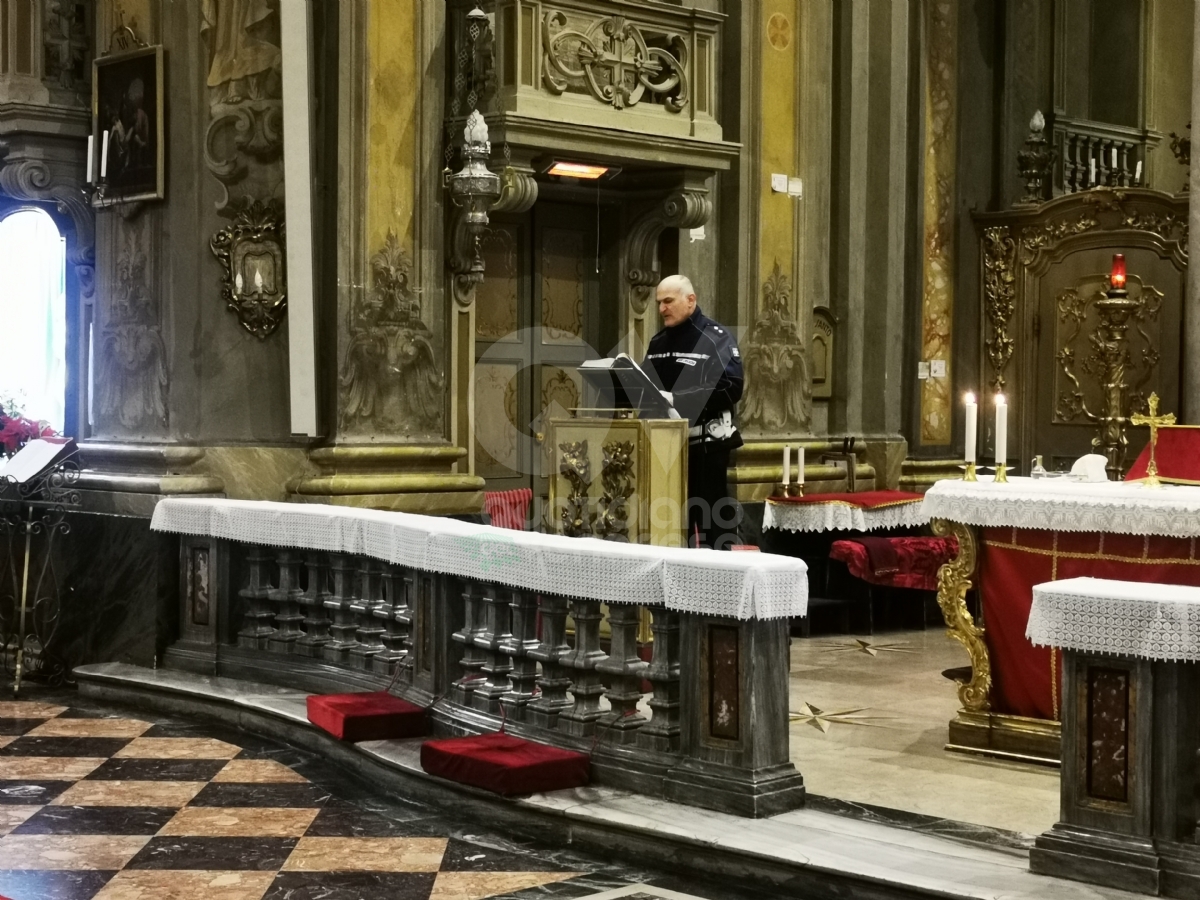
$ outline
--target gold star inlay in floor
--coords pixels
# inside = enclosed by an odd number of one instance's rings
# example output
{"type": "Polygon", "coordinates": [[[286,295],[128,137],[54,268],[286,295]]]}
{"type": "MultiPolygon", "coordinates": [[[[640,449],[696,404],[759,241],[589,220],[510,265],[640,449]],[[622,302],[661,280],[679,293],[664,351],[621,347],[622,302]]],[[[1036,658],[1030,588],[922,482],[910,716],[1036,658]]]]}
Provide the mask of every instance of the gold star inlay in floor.
{"type": "Polygon", "coordinates": [[[889,719],[894,717],[884,716],[864,715],[870,708],[860,707],[827,712],[806,702],[801,702],[799,710],[789,712],[789,722],[805,722],[825,734],[834,723],[878,727],[886,727],[879,722],[869,720],[889,719]]]}
{"type": "Polygon", "coordinates": [[[881,652],[908,653],[917,652],[907,647],[907,642],[899,643],[874,643],[868,640],[855,638],[852,643],[846,643],[835,641],[821,642],[825,648],[820,652],[860,652],[875,657],[881,652]]]}

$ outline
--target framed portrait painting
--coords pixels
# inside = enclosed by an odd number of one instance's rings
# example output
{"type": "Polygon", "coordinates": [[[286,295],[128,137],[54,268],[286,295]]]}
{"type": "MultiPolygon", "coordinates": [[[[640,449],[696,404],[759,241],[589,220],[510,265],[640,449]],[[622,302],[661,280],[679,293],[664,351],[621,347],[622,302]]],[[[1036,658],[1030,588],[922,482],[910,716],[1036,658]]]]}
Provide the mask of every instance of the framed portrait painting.
{"type": "Polygon", "coordinates": [[[96,173],[98,182],[104,186],[103,199],[114,202],[163,199],[165,195],[165,158],[163,88],[163,51],[161,46],[149,46],[97,58],[93,62],[93,129],[96,151],[96,173]]]}

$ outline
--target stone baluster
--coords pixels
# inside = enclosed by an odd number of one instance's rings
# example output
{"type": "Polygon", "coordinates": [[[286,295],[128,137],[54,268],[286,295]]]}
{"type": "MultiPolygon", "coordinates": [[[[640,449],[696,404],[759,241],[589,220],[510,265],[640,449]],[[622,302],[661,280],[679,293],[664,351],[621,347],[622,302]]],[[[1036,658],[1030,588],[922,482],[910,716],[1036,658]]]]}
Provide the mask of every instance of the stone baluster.
{"type": "Polygon", "coordinates": [[[509,718],[522,719],[526,707],[536,696],[537,660],[531,655],[541,644],[537,638],[537,598],[534,593],[522,590],[513,590],[510,603],[511,617],[511,634],[501,650],[511,658],[511,670],[509,674],[510,689],[501,699],[509,718]]]}
{"type": "Polygon", "coordinates": [[[349,651],[349,662],[354,668],[372,671],[374,657],[384,649],[382,638],[385,628],[381,620],[375,616],[375,612],[383,603],[382,570],[384,565],[371,557],[361,557],[360,562],[360,594],[351,604],[351,609],[357,628],[356,633],[357,645],[349,651]]]}
{"type": "Polygon", "coordinates": [[[261,650],[267,649],[269,638],[276,632],[272,624],[275,615],[269,600],[271,587],[269,570],[272,562],[272,556],[266,548],[255,545],[250,548],[247,555],[249,578],[247,586],[238,592],[244,604],[243,625],[237,636],[238,647],[261,650]]]}
{"type": "MultiPolygon", "coordinates": [[[[394,617],[401,634],[400,646],[404,654],[404,658],[401,664],[405,672],[404,677],[411,683],[414,679],[414,673],[417,660],[416,635],[417,626],[418,590],[424,577],[422,573],[408,570],[402,579],[403,593],[403,605],[398,606],[394,617]]],[[[425,590],[432,590],[430,580],[425,578],[425,590]]]]}
{"type": "Polygon", "coordinates": [[[607,697],[612,710],[602,723],[607,737],[618,743],[629,743],[633,741],[639,728],[646,724],[646,718],[638,712],[637,707],[642,697],[641,687],[643,676],[649,665],[638,656],[637,634],[641,619],[639,606],[618,604],[609,607],[609,619],[611,631],[611,654],[596,664],[595,670],[608,679],[607,697]]]}
{"type": "Polygon", "coordinates": [[[510,690],[509,672],[512,668],[512,662],[503,648],[511,642],[512,636],[509,626],[511,593],[510,589],[488,585],[483,590],[481,601],[483,605],[483,629],[474,637],[474,645],[484,652],[484,661],[480,668],[483,678],[472,693],[472,702],[476,708],[489,712],[499,711],[500,698],[510,690]]]}
{"type": "Polygon", "coordinates": [[[308,657],[322,657],[324,645],[330,640],[329,631],[330,622],[325,611],[325,601],[329,598],[328,583],[328,565],[322,552],[310,551],[306,555],[307,587],[299,602],[305,613],[303,621],[305,633],[295,642],[294,653],[308,657]]]}
{"type": "Polygon", "coordinates": [[[599,628],[602,617],[599,600],[574,600],[571,605],[575,626],[575,640],[573,649],[561,659],[562,665],[573,673],[571,692],[574,698],[573,707],[559,714],[558,727],[575,736],[591,735],[594,731],[596,721],[604,715],[600,702],[606,691],[596,671],[596,665],[607,657],[600,648],[599,628]]]}
{"type": "Polygon", "coordinates": [[[454,697],[463,705],[471,705],[471,695],[476,687],[481,683],[481,670],[485,660],[483,652],[475,644],[475,638],[484,632],[484,625],[478,586],[472,582],[464,582],[462,595],[464,602],[464,624],[462,629],[452,634],[452,640],[465,646],[461,660],[462,675],[454,685],[454,697]]]}
{"type": "Polygon", "coordinates": [[[381,638],[383,649],[375,655],[372,662],[374,671],[390,677],[395,671],[395,667],[403,664],[406,654],[403,645],[407,635],[407,627],[398,619],[401,613],[409,604],[408,592],[412,577],[403,576],[401,566],[387,565],[382,575],[383,589],[383,602],[376,607],[373,614],[382,623],[383,631],[381,638]]]}
{"type": "Polygon", "coordinates": [[[644,676],[652,685],[653,693],[649,703],[651,710],[651,720],[636,732],[639,746],[662,752],[675,753],[679,752],[680,720],[680,621],[678,612],[655,607],[652,611],[652,659],[644,676]]]}
{"type": "Polygon", "coordinates": [[[280,572],[279,585],[269,591],[269,599],[276,609],[275,619],[276,631],[268,639],[268,647],[272,652],[292,653],[297,640],[304,634],[301,625],[305,617],[300,610],[300,603],[304,593],[300,586],[300,571],[302,564],[302,557],[299,551],[284,549],[277,552],[276,559],[280,572]]]}
{"type": "Polygon", "coordinates": [[[325,608],[332,614],[331,638],[323,647],[324,659],[335,663],[344,664],[349,662],[349,652],[357,646],[357,624],[351,607],[355,599],[355,587],[357,567],[353,558],[349,555],[335,552],[331,557],[331,569],[333,585],[332,593],[324,603],[325,608]]]}
{"type": "Polygon", "coordinates": [[[555,728],[559,714],[571,708],[572,701],[567,692],[571,684],[571,680],[561,660],[571,649],[566,640],[567,601],[562,597],[542,595],[540,602],[542,633],[541,641],[527,653],[530,658],[541,665],[542,672],[536,682],[541,694],[528,704],[532,720],[541,727],[555,728]]]}

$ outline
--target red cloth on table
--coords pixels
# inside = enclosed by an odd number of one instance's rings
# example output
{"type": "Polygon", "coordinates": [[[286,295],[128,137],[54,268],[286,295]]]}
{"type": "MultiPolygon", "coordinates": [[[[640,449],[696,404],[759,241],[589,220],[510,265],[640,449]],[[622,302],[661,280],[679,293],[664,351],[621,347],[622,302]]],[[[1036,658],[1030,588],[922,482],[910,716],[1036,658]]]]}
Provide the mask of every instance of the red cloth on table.
{"type": "Polygon", "coordinates": [[[1058,719],[1062,707],[1062,652],[1032,645],[1025,636],[1032,599],[1032,589],[1035,584],[1077,577],[1090,577],[1141,582],[1200,586],[1200,566],[1194,539],[996,528],[986,528],[983,534],[976,585],[980,588],[986,643],[989,651],[992,678],[991,703],[992,711],[1046,719],[1058,719]]]}
{"type": "MultiPolygon", "coordinates": [[[[1164,426],[1158,429],[1158,438],[1155,450],[1155,458],[1160,481],[1172,483],[1200,485],[1200,428],[1193,426],[1164,426]]],[[[1124,481],[1136,481],[1146,477],[1151,446],[1147,443],[1125,477],[1124,481]]]]}
{"type": "Polygon", "coordinates": [[[427,741],[421,747],[421,765],[426,772],[449,780],[482,788],[506,796],[564,789],[586,785],[589,780],[590,757],[585,754],[536,743],[502,733],[491,733],[483,735],[427,741]]]}
{"type": "Polygon", "coordinates": [[[428,733],[428,719],[426,710],[383,691],[324,695],[312,695],[307,698],[307,716],[310,722],[338,739],[354,742],[420,736],[428,733]]]}
{"type": "Polygon", "coordinates": [[[512,530],[525,530],[528,516],[528,511],[532,498],[532,491],[529,487],[507,491],[485,493],[485,508],[494,526],[512,530]]]}
{"type": "Polygon", "coordinates": [[[923,494],[888,490],[851,493],[825,493],[795,497],[783,497],[771,496],[771,503],[783,503],[800,505],[809,504],[839,503],[865,509],[878,509],[890,506],[923,501],[923,494]]]}
{"type": "Polygon", "coordinates": [[[834,541],[831,547],[830,557],[844,562],[852,575],[869,583],[885,586],[930,590],[938,590],[937,574],[941,566],[958,554],[958,546],[956,538],[901,537],[897,538],[863,538],[834,541]],[[874,558],[868,548],[868,542],[874,544],[887,543],[887,551],[877,545],[874,558]]]}

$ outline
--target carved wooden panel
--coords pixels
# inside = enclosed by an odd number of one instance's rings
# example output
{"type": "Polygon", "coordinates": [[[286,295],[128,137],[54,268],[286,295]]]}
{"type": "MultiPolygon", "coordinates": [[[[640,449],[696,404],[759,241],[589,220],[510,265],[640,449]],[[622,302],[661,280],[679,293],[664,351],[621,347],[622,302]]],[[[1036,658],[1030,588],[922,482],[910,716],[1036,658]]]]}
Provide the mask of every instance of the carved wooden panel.
{"type": "Polygon", "coordinates": [[[543,329],[542,342],[546,344],[563,343],[576,343],[582,338],[587,251],[584,231],[564,228],[546,227],[541,230],[542,324],[543,329]]]}
{"type": "Polygon", "coordinates": [[[480,340],[493,341],[518,341],[520,276],[519,257],[520,247],[518,227],[514,224],[496,224],[480,239],[480,252],[486,268],[485,280],[476,287],[476,335],[480,340]]]}
{"type": "Polygon", "coordinates": [[[519,363],[480,361],[475,370],[475,453],[477,473],[485,478],[510,477],[520,470],[519,442],[521,437],[517,430],[519,363]]]}

